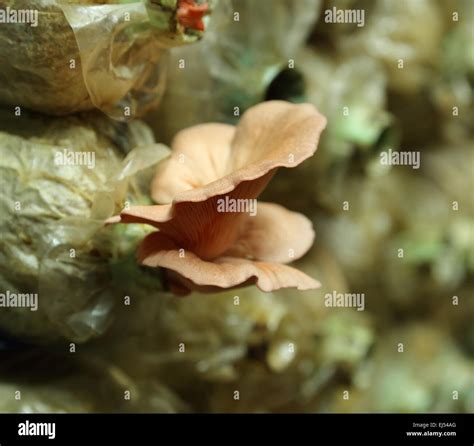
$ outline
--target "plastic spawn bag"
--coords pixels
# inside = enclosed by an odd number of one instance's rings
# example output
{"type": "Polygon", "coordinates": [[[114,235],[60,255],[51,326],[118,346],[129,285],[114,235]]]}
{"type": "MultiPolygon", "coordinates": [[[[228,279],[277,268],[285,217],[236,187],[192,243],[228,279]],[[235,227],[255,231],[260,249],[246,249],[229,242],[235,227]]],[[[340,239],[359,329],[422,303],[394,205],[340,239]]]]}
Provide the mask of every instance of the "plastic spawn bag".
{"type": "Polygon", "coordinates": [[[88,114],[87,117],[50,118],[24,115],[20,118],[1,117],[0,146],[0,329],[18,338],[36,342],[43,342],[65,338],[80,342],[101,334],[106,330],[118,301],[122,303],[129,283],[141,282],[145,293],[148,280],[152,281],[154,290],[159,289],[161,280],[151,272],[144,272],[135,262],[135,252],[137,245],[149,230],[142,225],[118,225],[104,228],[103,221],[127,205],[149,203],[145,189],[147,167],[151,166],[168,153],[166,147],[154,144],[150,130],[139,120],[129,124],[114,122],[99,114],[88,114]],[[139,171],[141,183],[133,177],[139,171]]]}
{"type": "Polygon", "coordinates": [[[29,108],[48,114],[61,115],[97,108],[115,119],[124,120],[142,115],[158,103],[164,91],[167,49],[178,45],[195,42],[203,35],[204,24],[201,19],[210,10],[206,3],[201,5],[193,0],[115,0],[82,0],[74,2],[70,0],[0,0],[4,23],[0,29],[0,103],[29,108]],[[27,23],[19,23],[20,18],[27,23]]]}
{"type": "Polygon", "coordinates": [[[208,121],[235,122],[247,108],[265,99],[266,90],[274,78],[293,61],[297,64],[302,63],[294,60],[296,51],[304,41],[318,17],[321,0],[220,0],[215,8],[207,31],[202,41],[193,46],[176,48],[170,51],[170,58],[167,87],[161,106],[146,119],[162,140],[168,142],[176,132],[186,127],[208,121]]]}

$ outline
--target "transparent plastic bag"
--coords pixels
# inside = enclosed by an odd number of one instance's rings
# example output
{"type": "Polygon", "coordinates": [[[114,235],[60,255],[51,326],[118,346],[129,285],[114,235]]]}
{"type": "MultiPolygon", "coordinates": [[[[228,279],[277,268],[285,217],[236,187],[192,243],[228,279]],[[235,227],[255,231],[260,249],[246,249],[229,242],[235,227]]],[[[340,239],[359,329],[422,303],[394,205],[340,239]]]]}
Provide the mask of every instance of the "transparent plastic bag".
{"type": "Polygon", "coordinates": [[[12,8],[38,11],[37,27],[18,23],[0,27],[0,102],[8,105],[23,107],[54,115],[61,115],[97,108],[115,119],[126,121],[133,117],[139,117],[158,104],[164,91],[167,53],[170,47],[193,42],[200,38],[204,32],[181,26],[177,19],[178,3],[161,0],[152,4],[139,0],[134,2],[90,1],[73,2],[66,0],[3,0],[4,5],[12,8]]]}
{"type": "MultiPolygon", "coordinates": [[[[146,177],[150,167],[169,152],[164,146],[155,145],[149,130],[143,123],[136,121],[130,124],[116,123],[96,114],[87,117],[49,118],[24,116],[11,121],[21,130],[9,126],[6,120],[2,120],[4,131],[0,133],[0,185],[2,193],[0,197],[0,230],[2,237],[0,248],[0,293],[8,293],[37,295],[37,310],[11,305],[0,308],[0,328],[14,336],[34,342],[45,342],[64,338],[81,342],[103,333],[109,325],[116,305],[124,299],[128,280],[133,281],[142,275],[149,277],[135,262],[135,249],[149,229],[141,225],[104,227],[104,220],[120,211],[127,204],[149,203],[146,177]],[[94,166],[81,164],[65,165],[57,162],[68,159],[57,155],[74,154],[94,154],[94,166]]],[[[160,278],[156,276],[155,289],[160,289],[160,278]]]]}

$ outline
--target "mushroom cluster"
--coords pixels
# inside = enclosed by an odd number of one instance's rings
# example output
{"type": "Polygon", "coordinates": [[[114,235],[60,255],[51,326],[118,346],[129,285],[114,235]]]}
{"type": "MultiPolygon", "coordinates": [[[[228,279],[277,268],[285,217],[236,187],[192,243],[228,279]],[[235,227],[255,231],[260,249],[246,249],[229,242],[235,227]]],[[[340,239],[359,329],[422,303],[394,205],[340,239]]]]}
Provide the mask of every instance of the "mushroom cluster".
{"type": "Polygon", "coordinates": [[[293,287],[302,290],[319,288],[320,284],[302,272],[285,264],[302,257],[313,244],[315,235],[310,219],[275,204],[259,202],[256,211],[250,214],[239,207],[223,212],[221,204],[230,200],[246,201],[256,200],[280,167],[295,167],[314,154],[321,134],[327,121],[311,104],[292,104],[282,101],[268,101],[253,107],[245,113],[236,127],[227,124],[211,123],[198,125],[179,132],[173,141],[171,156],[160,163],[151,186],[151,196],[157,205],[131,207],[122,211],[120,215],[109,220],[108,223],[146,223],[158,229],[143,240],[138,252],[138,259],[141,264],[166,270],[171,289],[177,294],[186,294],[191,290],[209,292],[254,284],[263,291],[269,292],[277,289],[293,287]]]}

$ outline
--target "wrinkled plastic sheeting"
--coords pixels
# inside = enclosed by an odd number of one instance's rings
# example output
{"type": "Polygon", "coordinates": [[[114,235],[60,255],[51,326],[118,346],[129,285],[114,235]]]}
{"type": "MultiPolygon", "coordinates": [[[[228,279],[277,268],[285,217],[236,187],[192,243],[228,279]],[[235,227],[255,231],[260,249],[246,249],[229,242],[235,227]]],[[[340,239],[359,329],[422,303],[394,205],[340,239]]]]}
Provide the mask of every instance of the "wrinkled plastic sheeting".
{"type": "MultiPolygon", "coordinates": [[[[136,264],[135,253],[138,244],[150,230],[138,225],[118,225],[104,227],[104,220],[120,211],[127,202],[132,205],[149,203],[148,193],[140,183],[152,171],[151,167],[170,152],[164,146],[152,143],[149,129],[138,120],[127,124],[114,122],[98,114],[87,117],[47,118],[28,119],[22,116],[23,126],[34,130],[36,137],[24,137],[22,131],[0,132],[0,182],[2,189],[0,200],[0,230],[3,242],[0,246],[0,291],[9,290],[15,293],[38,293],[38,311],[20,308],[5,308],[0,311],[0,328],[11,336],[31,342],[40,343],[55,341],[64,338],[78,342],[84,342],[105,332],[112,321],[117,304],[126,295],[130,295],[130,284],[140,284],[141,295],[147,296],[161,287],[159,277],[150,277],[136,264]],[[66,147],[71,151],[87,150],[95,153],[95,167],[56,165],[54,157],[66,147]],[[125,157],[119,147],[120,143],[128,153],[125,157]],[[21,203],[21,211],[14,209],[17,201],[21,203]]],[[[140,293],[134,289],[134,296],[140,293]]]]}
{"type": "Polygon", "coordinates": [[[157,105],[164,91],[166,68],[166,51],[160,43],[149,24],[149,17],[145,4],[140,2],[120,5],[60,5],[75,35],[80,55],[84,82],[93,105],[114,119],[125,120],[131,117],[143,115],[147,111],[157,105]]]}
{"type": "Polygon", "coordinates": [[[177,20],[173,3],[165,0],[152,3],[142,0],[114,3],[110,1],[74,0],[4,0],[1,4],[16,9],[24,9],[39,12],[36,24],[13,23],[0,27],[0,104],[24,108],[47,114],[61,116],[97,108],[113,118],[123,121],[142,116],[149,110],[158,105],[165,88],[167,57],[169,48],[194,42],[202,37],[202,31],[184,27],[177,20]]]}

